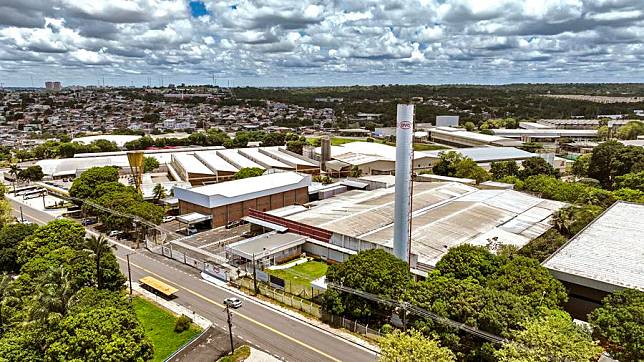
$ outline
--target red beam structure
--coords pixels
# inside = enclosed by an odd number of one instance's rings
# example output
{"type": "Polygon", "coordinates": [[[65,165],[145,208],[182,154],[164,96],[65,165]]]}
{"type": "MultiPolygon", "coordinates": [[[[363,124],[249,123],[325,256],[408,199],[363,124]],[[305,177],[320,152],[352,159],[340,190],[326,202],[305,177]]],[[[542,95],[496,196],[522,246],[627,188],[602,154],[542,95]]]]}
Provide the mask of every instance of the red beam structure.
{"type": "Polygon", "coordinates": [[[268,214],[264,212],[253,209],[249,209],[249,213],[248,216],[253,217],[268,222],[280,225],[286,227],[291,232],[325,242],[330,242],[332,232],[324,229],[308,225],[276,216],[268,214]]]}

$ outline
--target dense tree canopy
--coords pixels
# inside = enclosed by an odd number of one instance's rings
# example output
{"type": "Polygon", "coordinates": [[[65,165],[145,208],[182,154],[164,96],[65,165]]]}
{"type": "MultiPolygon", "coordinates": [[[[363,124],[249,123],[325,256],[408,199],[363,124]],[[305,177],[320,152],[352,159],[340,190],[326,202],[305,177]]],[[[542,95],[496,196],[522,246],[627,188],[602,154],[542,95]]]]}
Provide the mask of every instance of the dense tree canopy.
{"type": "Polygon", "coordinates": [[[256,167],[246,167],[248,168],[243,168],[238,171],[234,176],[234,179],[242,179],[251,177],[255,177],[263,175],[264,171],[263,169],[256,167]]]}
{"type": "Polygon", "coordinates": [[[593,329],[593,334],[609,352],[613,358],[623,361],[639,361],[644,360],[644,292],[631,289],[626,289],[608,295],[602,302],[602,306],[594,310],[589,316],[589,322],[593,329]]]}
{"type": "Polygon", "coordinates": [[[628,173],[621,176],[617,176],[615,179],[615,188],[618,189],[626,188],[640,191],[644,192],[644,170],[636,173],[628,173]]]}
{"type": "Polygon", "coordinates": [[[522,168],[520,172],[520,176],[523,180],[531,176],[542,175],[557,177],[559,176],[559,171],[557,170],[544,159],[540,157],[532,157],[522,161],[522,168]]]}
{"type": "Polygon", "coordinates": [[[17,223],[15,224],[8,224],[3,226],[0,230],[0,272],[7,272],[14,273],[19,270],[19,265],[17,261],[17,256],[16,247],[21,241],[33,233],[38,227],[34,224],[27,224],[17,223]]]}
{"type": "Polygon", "coordinates": [[[543,314],[521,323],[522,328],[513,332],[514,337],[512,341],[503,345],[495,354],[500,362],[539,362],[562,361],[596,361],[603,350],[590,337],[588,332],[575,325],[569,315],[562,311],[544,310],[543,314]]]}
{"type": "MultiPolygon", "coordinates": [[[[326,275],[327,281],[375,294],[387,299],[399,300],[403,294],[411,277],[407,264],[389,253],[381,249],[373,249],[360,252],[350,257],[345,262],[330,266],[326,275]]],[[[390,309],[347,293],[340,293],[329,288],[324,297],[324,308],[328,311],[340,315],[345,314],[354,318],[365,320],[371,318],[385,318],[390,309]]]]}
{"type": "Polygon", "coordinates": [[[391,333],[386,335],[379,340],[380,354],[379,360],[382,362],[450,362],[456,360],[454,354],[447,348],[441,347],[437,341],[428,338],[424,336],[418,331],[412,329],[406,332],[396,330],[391,333]]]}
{"type": "Polygon", "coordinates": [[[490,166],[490,171],[494,179],[497,180],[510,176],[519,176],[520,172],[519,167],[515,161],[500,161],[498,162],[492,162],[490,166]]]}
{"type": "Polygon", "coordinates": [[[441,152],[439,161],[432,167],[432,171],[434,174],[453,177],[474,179],[478,183],[489,180],[490,176],[489,173],[479,166],[471,158],[463,157],[460,153],[453,151],[449,151],[447,152],[441,152]]]}
{"type": "Polygon", "coordinates": [[[31,231],[26,225],[5,227],[0,232],[0,238],[17,240],[20,265],[19,276],[14,280],[3,276],[0,282],[0,361],[39,361],[62,360],[82,361],[91,360],[144,360],[152,357],[152,347],[132,310],[121,291],[124,287],[125,278],[120,272],[116,258],[109,248],[104,249],[99,256],[97,249],[84,239],[85,231],[83,227],[68,220],[60,219],[31,231]],[[95,288],[100,278],[100,290],[95,288]]]}
{"type": "Polygon", "coordinates": [[[599,180],[602,186],[609,189],[613,187],[615,177],[624,175],[628,173],[644,171],[644,150],[642,147],[630,146],[625,146],[616,141],[607,141],[594,148],[590,160],[588,168],[588,176],[595,179],[599,180]]]}
{"type": "Polygon", "coordinates": [[[144,172],[147,173],[151,172],[156,169],[159,168],[160,165],[157,159],[153,157],[145,157],[144,159],[143,166],[144,172]]]}
{"type": "Polygon", "coordinates": [[[85,171],[78,177],[74,181],[69,191],[70,196],[82,199],[93,198],[100,196],[97,187],[103,183],[118,182],[118,171],[115,167],[109,166],[104,167],[94,167],[85,171]]]}

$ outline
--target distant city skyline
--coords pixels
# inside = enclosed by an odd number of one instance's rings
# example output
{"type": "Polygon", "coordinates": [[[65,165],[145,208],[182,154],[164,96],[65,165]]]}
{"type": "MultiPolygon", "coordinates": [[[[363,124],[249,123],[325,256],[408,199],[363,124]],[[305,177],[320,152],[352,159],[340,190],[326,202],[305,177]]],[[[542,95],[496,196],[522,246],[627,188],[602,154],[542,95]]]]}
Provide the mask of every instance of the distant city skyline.
{"type": "Polygon", "coordinates": [[[600,1],[570,0],[527,1],[517,0],[482,1],[478,0],[360,1],[287,1],[275,0],[259,2],[188,1],[184,0],[88,1],[54,0],[10,2],[0,5],[0,82],[6,87],[44,87],[45,81],[60,81],[64,85],[155,86],[181,83],[244,86],[314,86],[388,84],[477,84],[589,82],[644,82],[644,11],[639,0],[600,1]]]}

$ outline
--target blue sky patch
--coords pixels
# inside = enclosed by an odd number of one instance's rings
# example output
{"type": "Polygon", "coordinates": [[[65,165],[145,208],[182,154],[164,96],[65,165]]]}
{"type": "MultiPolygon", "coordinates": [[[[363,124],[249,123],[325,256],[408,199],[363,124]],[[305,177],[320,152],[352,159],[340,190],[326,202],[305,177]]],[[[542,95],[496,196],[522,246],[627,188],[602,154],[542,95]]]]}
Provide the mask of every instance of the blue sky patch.
{"type": "Polygon", "coordinates": [[[189,4],[192,16],[194,17],[198,17],[209,14],[208,10],[206,9],[205,4],[201,1],[190,1],[189,4]]]}

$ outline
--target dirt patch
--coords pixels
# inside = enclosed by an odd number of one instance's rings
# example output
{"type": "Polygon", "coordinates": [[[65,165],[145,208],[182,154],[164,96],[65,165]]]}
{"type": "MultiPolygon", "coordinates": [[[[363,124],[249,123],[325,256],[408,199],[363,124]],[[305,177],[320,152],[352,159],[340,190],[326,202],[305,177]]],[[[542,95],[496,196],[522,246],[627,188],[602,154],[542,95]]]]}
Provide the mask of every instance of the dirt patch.
{"type": "MultiPolygon", "coordinates": [[[[216,361],[221,357],[230,352],[230,344],[228,332],[217,327],[211,327],[203,334],[182,351],[173,357],[170,361],[177,362],[211,362],[216,361]]],[[[239,339],[233,336],[233,341],[236,348],[245,343],[239,339]]]]}

